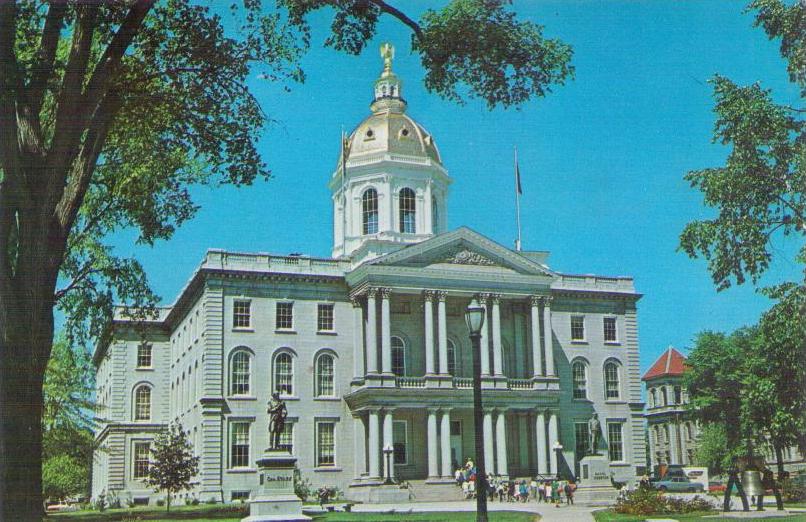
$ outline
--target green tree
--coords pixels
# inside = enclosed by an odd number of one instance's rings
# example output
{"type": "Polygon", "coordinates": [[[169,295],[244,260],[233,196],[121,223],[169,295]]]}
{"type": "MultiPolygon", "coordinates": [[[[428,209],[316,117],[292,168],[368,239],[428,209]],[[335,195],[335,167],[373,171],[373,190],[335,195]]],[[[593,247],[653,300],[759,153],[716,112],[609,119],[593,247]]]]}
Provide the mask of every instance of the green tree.
{"type": "Polygon", "coordinates": [[[723,424],[715,423],[703,425],[697,438],[697,444],[695,452],[695,457],[697,464],[708,468],[711,475],[721,475],[728,472],[734,460],[738,455],[729,447],[728,443],[727,430],[723,424]]]}
{"type": "Polygon", "coordinates": [[[164,490],[167,494],[167,511],[170,511],[172,495],[180,491],[189,489],[191,485],[191,479],[197,474],[199,458],[194,455],[192,446],[180,424],[172,423],[167,430],[162,432],[154,439],[147,481],[148,485],[153,486],[157,492],[164,490]]]}
{"type": "Polygon", "coordinates": [[[43,495],[53,499],[72,495],[89,493],[89,483],[94,445],[93,432],[95,404],[92,399],[94,375],[88,354],[83,350],[73,348],[63,337],[59,337],[54,344],[44,379],[44,398],[42,467],[43,495]]]}
{"type": "Polygon", "coordinates": [[[271,175],[256,146],[267,116],[248,89],[249,74],[285,83],[305,80],[297,61],[311,43],[310,13],[323,10],[332,17],[331,32],[324,44],[352,54],[360,53],[382,16],[393,17],[412,30],[412,46],[425,68],[426,88],[451,100],[481,99],[491,106],[519,104],[544,95],[571,75],[571,48],[558,40],[544,38],[541,26],[515,18],[507,0],[452,0],[439,11],[429,10],[417,21],[384,0],[279,0],[270,6],[251,0],[220,14],[189,0],[128,0],[124,2],[42,2],[26,0],[0,3],[0,359],[0,453],[6,456],[0,471],[0,519],[38,520],[41,512],[42,383],[53,340],[54,308],[59,306],[68,316],[67,330],[71,340],[102,336],[114,301],[129,303],[136,318],[146,315],[157,301],[137,260],[116,256],[103,237],[122,228],[136,228],[140,244],[166,239],[198,209],[187,188],[193,184],[247,185],[271,175]]]}
{"type": "Polygon", "coordinates": [[[750,419],[760,441],[766,440],[775,451],[779,474],[784,471],[782,452],[787,447],[796,445],[806,449],[806,347],[806,289],[794,284],[788,284],[769,294],[779,300],[771,309],[763,314],[759,323],[759,339],[747,360],[748,370],[745,401],[746,413],[750,419]]]}
{"type": "Polygon", "coordinates": [[[89,476],[87,464],[70,455],[55,455],[43,461],[43,493],[45,497],[54,500],[78,494],[85,494],[89,488],[89,476]]]}
{"type": "MultiPolygon", "coordinates": [[[[703,256],[708,262],[708,269],[717,288],[721,290],[734,284],[743,284],[748,276],[755,283],[768,268],[772,258],[771,240],[774,235],[796,236],[800,249],[798,258],[802,263],[806,258],[806,149],[806,106],[795,107],[775,102],[771,91],[758,84],[741,86],[718,74],[713,80],[716,118],[713,141],[731,148],[724,165],[690,172],[685,176],[692,186],[703,192],[705,204],[718,210],[716,218],[690,222],[680,236],[680,247],[691,257],[703,256]]],[[[806,4],[799,1],[753,0],[747,9],[755,12],[755,24],[763,28],[769,38],[780,41],[780,53],[787,61],[790,80],[800,86],[801,102],[806,98],[806,4]]]]}
{"type": "MultiPolygon", "coordinates": [[[[743,413],[742,399],[747,375],[746,359],[756,335],[754,329],[741,329],[728,336],[721,333],[705,332],[698,334],[695,345],[688,358],[689,371],[685,374],[685,384],[688,390],[690,399],[689,407],[693,417],[704,427],[715,426],[714,430],[720,430],[725,434],[726,454],[721,460],[718,455],[714,457],[724,465],[726,460],[734,462],[736,457],[752,454],[752,431],[749,423],[743,413]]],[[[732,463],[728,468],[729,480],[724,499],[724,510],[729,510],[732,485],[738,480],[735,467],[732,463]]],[[[741,485],[737,484],[744,509],[748,511],[749,505],[741,485]]]]}

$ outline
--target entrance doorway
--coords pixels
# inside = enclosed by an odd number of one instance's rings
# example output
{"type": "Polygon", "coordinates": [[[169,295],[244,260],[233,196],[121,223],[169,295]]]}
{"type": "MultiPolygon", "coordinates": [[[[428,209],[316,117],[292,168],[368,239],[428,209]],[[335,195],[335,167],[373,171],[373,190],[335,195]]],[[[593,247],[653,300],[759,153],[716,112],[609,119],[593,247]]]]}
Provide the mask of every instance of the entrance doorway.
{"type": "Polygon", "coordinates": [[[451,451],[452,471],[464,464],[462,452],[462,425],[460,420],[451,420],[450,425],[450,443],[451,451]]]}

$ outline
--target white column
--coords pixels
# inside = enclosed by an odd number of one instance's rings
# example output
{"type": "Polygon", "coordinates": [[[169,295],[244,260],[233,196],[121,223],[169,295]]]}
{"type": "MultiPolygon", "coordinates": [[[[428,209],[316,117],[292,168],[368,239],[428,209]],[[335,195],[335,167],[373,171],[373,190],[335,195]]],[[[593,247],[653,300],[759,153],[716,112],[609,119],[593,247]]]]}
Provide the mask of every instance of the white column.
{"type": "Polygon", "coordinates": [[[427,448],[428,470],[428,479],[434,479],[439,477],[439,471],[438,450],[439,444],[437,426],[437,409],[428,409],[427,418],[427,448]]]}
{"type": "Polygon", "coordinates": [[[546,376],[555,376],[556,374],[554,364],[553,346],[551,322],[551,311],[550,309],[552,297],[544,297],[543,318],[544,344],[546,363],[546,376]]]}
{"type": "Polygon", "coordinates": [[[381,334],[382,362],[382,373],[391,373],[392,369],[391,360],[391,336],[390,313],[390,301],[391,289],[387,288],[381,288],[381,334]]]}
{"type": "Polygon", "coordinates": [[[549,419],[549,438],[548,443],[549,447],[550,467],[550,472],[556,476],[558,469],[557,455],[556,452],[553,448],[554,444],[559,440],[557,414],[551,411],[549,419]]]}
{"type": "Polygon", "coordinates": [[[366,465],[366,443],[367,443],[365,426],[360,414],[353,417],[354,431],[354,475],[356,479],[360,479],[367,472],[366,465]]]}
{"type": "Polygon", "coordinates": [[[368,414],[369,433],[368,437],[369,465],[369,475],[371,478],[380,479],[380,441],[379,412],[376,410],[371,410],[368,414]]]}
{"type": "MultiPolygon", "coordinates": [[[[393,446],[393,411],[388,409],[384,411],[383,420],[383,438],[382,451],[388,446],[393,446]]],[[[383,477],[395,477],[393,455],[391,458],[387,459],[385,454],[383,454],[383,465],[384,473],[383,477]],[[387,462],[389,466],[387,467],[387,462]]]]}
{"type": "Polygon", "coordinates": [[[496,465],[497,473],[503,476],[508,476],[508,466],[507,459],[508,457],[506,439],[506,422],[505,411],[499,410],[496,420],[496,438],[497,460],[496,465]]]}
{"type": "Polygon", "coordinates": [[[480,342],[481,350],[481,376],[490,375],[489,345],[487,332],[490,321],[490,315],[487,303],[488,294],[479,294],[479,303],[485,308],[485,320],[481,330],[480,342]]]}
{"type": "Polygon", "coordinates": [[[540,298],[536,296],[531,296],[530,301],[530,312],[531,310],[530,320],[533,368],[533,377],[539,377],[543,375],[543,367],[539,321],[540,321],[539,308],[540,298]]]}
{"type": "Polygon", "coordinates": [[[363,378],[365,374],[365,360],[364,343],[365,337],[363,325],[363,310],[361,301],[356,297],[351,297],[351,303],[353,308],[354,348],[354,376],[356,379],[363,378]]]}
{"type": "Polygon", "coordinates": [[[490,299],[492,303],[491,323],[492,331],[493,357],[493,370],[495,375],[503,375],[502,358],[502,349],[500,323],[500,294],[491,294],[490,299]]]}
{"type": "Polygon", "coordinates": [[[367,313],[366,336],[367,372],[370,373],[378,373],[377,332],[377,323],[376,312],[377,314],[376,299],[377,289],[371,287],[367,292],[367,313]]]}
{"type": "Polygon", "coordinates": [[[434,295],[432,291],[423,291],[424,303],[424,309],[425,313],[424,318],[425,347],[426,375],[435,374],[434,341],[433,306],[433,299],[434,295]]]}
{"type": "Polygon", "coordinates": [[[487,473],[492,474],[496,474],[494,447],[493,431],[492,414],[491,410],[484,410],[483,423],[484,448],[485,458],[485,465],[487,473]]]}
{"type": "Polygon", "coordinates": [[[438,300],[438,334],[439,368],[439,373],[444,375],[448,373],[447,331],[446,304],[447,292],[443,291],[437,291],[436,296],[438,300]]]}
{"type": "Polygon", "coordinates": [[[655,437],[655,431],[653,425],[648,425],[647,428],[648,432],[649,450],[649,463],[648,461],[649,470],[653,469],[656,462],[657,441],[655,437]]]}
{"type": "Polygon", "coordinates": [[[451,466],[450,427],[450,409],[443,409],[441,421],[441,442],[442,478],[453,478],[451,466]]]}
{"type": "Polygon", "coordinates": [[[537,413],[535,425],[536,439],[537,465],[539,474],[546,474],[548,471],[547,458],[546,425],[545,415],[542,411],[537,413]]]}

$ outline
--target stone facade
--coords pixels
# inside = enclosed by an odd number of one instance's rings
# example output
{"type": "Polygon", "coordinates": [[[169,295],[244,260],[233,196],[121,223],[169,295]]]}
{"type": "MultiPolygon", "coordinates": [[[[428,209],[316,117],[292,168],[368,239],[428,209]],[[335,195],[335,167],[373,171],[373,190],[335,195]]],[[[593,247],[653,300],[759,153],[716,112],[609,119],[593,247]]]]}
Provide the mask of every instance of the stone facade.
{"type": "Polygon", "coordinates": [[[255,460],[268,444],[266,405],[272,391],[279,390],[289,409],[288,430],[283,439],[295,455],[301,474],[315,486],[338,486],[351,498],[362,498],[388,474],[399,480],[451,481],[455,467],[473,455],[471,349],[463,312],[473,297],[486,307],[481,356],[487,470],[506,476],[550,475],[561,469],[576,470],[588,433],[581,428],[595,411],[601,420],[609,469],[616,480],[632,480],[645,463],[636,303],[640,298],[630,278],[564,274],[546,266],[547,253],[512,251],[465,227],[445,233],[448,178],[432,136],[406,116],[399,81],[388,66],[376,87],[373,114],[352,132],[331,182],[335,217],[333,259],[209,251],[174,304],[149,321],[136,321],[121,311],[114,320],[112,341],[96,349],[98,397],[107,419],[96,435],[99,445],[93,475],[93,497],[103,491],[147,503],[156,497],[141,481],[149,440],[170,422],[181,422],[202,460],[193,495],[225,501],[246,497],[259,486],[255,460]],[[381,448],[392,446],[389,470],[381,448]],[[550,449],[558,441],[564,448],[560,454],[550,449]]]}

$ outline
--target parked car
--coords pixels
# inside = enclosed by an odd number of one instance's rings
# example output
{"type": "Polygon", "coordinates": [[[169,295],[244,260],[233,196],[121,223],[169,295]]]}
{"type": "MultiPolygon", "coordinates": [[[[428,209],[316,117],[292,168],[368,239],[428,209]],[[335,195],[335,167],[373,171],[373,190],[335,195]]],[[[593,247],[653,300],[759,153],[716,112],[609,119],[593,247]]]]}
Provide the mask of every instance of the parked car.
{"type": "Polygon", "coordinates": [[[724,492],[726,488],[726,484],[721,481],[710,481],[708,485],[708,491],[714,493],[720,493],[724,492]]]}
{"type": "Polygon", "coordinates": [[[676,476],[671,478],[666,478],[663,480],[658,481],[654,483],[655,488],[660,491],[681,492],[704,492],[704,487],[702,483],[690,481],[687,477],[682,477],[676,476]]]}

